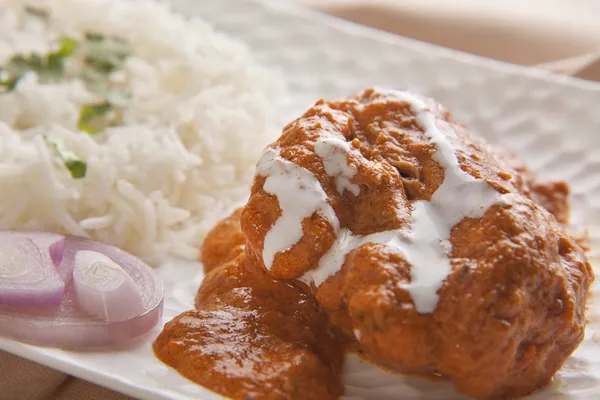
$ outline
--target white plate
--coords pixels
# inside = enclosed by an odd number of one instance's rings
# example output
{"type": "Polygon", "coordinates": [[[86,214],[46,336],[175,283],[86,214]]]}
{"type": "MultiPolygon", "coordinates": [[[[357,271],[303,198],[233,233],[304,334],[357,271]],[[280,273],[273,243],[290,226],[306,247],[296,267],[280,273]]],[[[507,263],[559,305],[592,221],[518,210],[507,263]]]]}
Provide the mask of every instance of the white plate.
{"type": "MultiPolygon", "coordinates": [[[[541,178],[567,179],[573,190],[573,215],[589,227],[592,242],[591,263],[599,264],[600,247],[600,85],[552,75],[539,71],[511,66],[371,30],[307,11],[281,0],[264,3],[245,0],[223,0],[215,1],[171,0],[180,12],[213,22],[217,27],[247,42],[263,62],[280,65],[290,83],[293,97],[284,107],[287,116],[292,117],[320,97],[342,97],[362,88],[377,85],[412,89],[436,98],[479,134],[517,150],[541,178]]],[[[134,349],[108,353],[80,353],[35,347],[0,338],[0,348],[18,355],[141,399],[217,399],[222,398],[186,380],[156,360],[151,351],[151,341],[159,331],[159,326],[134,349]]],[[[346,399],[458,400],[464,397],[454,394],[448,383],[431,383],[412,378],[388,375],[351,358],[346,369],[346,399]]],[[[595,342],[594,325],[600,323],[598,307],[593,307],[587,339],[557,376],[553,384],[531,399],[583,400],[600,398],[600,346],[595,342]]],[[[197,273],[199,266],[181,263],[166,266],[160,272],[165,280],[167,295],[164,322],[192,306],[193,295],[201,278],[197,273]]],[[[600,291],[600,282],[594,289],[596,302],[600,291]]]]}

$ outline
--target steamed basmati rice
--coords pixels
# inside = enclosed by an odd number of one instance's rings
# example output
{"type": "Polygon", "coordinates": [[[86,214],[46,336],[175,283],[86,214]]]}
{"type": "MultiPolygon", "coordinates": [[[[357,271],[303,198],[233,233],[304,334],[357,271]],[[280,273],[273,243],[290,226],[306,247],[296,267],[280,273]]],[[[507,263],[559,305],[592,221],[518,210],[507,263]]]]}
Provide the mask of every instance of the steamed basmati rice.
{"type": "MultiPolygon", "coordinates": [[[[43,230],[86,236],[118,246],[154,265],[164,262],[171,256],[195,258],[202,237],[224,211],[242,199],[252,178],[255,162],[262,148],[277,135],[280,117],[276,106],[286,94],[283,79],[277,72],[259,65],[244,45],[215,31],[203,21],[186,19],[170,11],[166,5],[154,1],[102,0],[51,0],[26,2],[48,10],[52,18],[47,22],[23,11],[24,0],[0,0],[0,66],[16,53],[48,53],[61,33],[80,40],[86,31],[120,37],[128,42],[132,49],[121,77],[132,91],[132,100],[123,113],[124,126],[109,128],[101,134],[90,135],[77,129],[80,106],[95,99],[79,78],[69,78],[59,83],[40,84],[36,75],[30,72],[21,79],[15,91],[0,95],[0,230],[43,230]],[[45,142],[43,135],[60,139],[68,149],[87,162],[87,173],[84,179],[73,179],[63,164],[45,142]]],[[[77,61],[71,61],[67,69],[78,69],[77,61]]]]}

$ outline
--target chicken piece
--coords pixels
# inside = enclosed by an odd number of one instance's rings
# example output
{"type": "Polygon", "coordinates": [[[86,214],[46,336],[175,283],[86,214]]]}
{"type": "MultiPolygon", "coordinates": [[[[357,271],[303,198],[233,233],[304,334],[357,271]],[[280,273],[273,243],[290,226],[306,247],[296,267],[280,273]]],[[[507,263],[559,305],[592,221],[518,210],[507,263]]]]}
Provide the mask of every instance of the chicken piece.
{"type": "Polygon", "coordinates": [[[554,215],[558,222],[565,225],[569,223],[569,204],[568,200],[569,194],[569,188],[566,182],[555,182],[536,184],[533,187],[533,192],[537,203],[544,207],[553,215],[554,215]]]}
{"type": "MultiPolygon", "coordinates": [[[[331,332],[325,315],[321,313],[313,297],[288,283],[276,280],[264,272],[257,261],[243,255],[207,274],[197,295],[196,304],[199,311],[187,311],[169,322],[154,343],[154,351],[162,361],[176,369],[184,376],[210,389],[233,399],[277,399],[318,400],[337,399],[342,393],[340,377],[343,355],[342,348],[331,332]]],[[[223,234],[235,236],[233,229],[224,229],[223,234]]]]}
{"type": "Polygon", "coordinates": [[[245,247],[245,243],[246,239],[241,230],[240,221],[241,209],[237,209],[228,217],[219,222],[207,235],[204,241],[201,253],[201,262],[203,263],[205,274],[214,269],[231,261],[241,254],[245,247]]]}
{"type": "MultiPolygon", "coordinates": [[[[495,163],[504,170],[512,170],[517,173],[509,178],[520,193],[521,193],[543,207],[555,217],[558,222],[564,225],[568,224],[570,215],[569,204],[569,195],[570,191],[567,183],[563,181],[553,182],[537,182],[534,176],[527,168],[525,164],[516,154],[498,146],[488,147],[488,153],[496,156],[495,163]]],[[[507,174],[502,174],[503,177],[508,178],[507,174]]],[[[486,146],[482,141],[480,146],[486,146]]]]}
{"type": "Polygon", "coordinates": [[[473,137],[439,104],[407,92],[368,90],[344,101],[320,102],[285,128],[281,138],[266,150],[257,167],[257,175],[248,202],[241,215],[241,226],[247,241],[246,252],[257,258],[272,277],[294,279],[308,286],[334,326],[356,341],[362,352],[373,361],[399,372],[440,375],[451,379],[459,392],[482,399],[502,399],[526,395],[546,384],[583,339],[586,322],[584,312],[593,272],[582,249],[567,235],[562,225],[568,217],[567,190],[564,184],[539,185],[528,171],[508,153],[473,137]]]}

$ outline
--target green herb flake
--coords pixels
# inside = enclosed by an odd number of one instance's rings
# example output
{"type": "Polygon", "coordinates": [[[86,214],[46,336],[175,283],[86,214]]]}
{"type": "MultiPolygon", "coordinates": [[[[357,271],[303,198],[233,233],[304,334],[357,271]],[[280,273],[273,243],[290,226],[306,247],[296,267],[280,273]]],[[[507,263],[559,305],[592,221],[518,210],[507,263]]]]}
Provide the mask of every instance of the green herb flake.
{"type": "Polygon", "coordinates": [[[8,75],[17,79],[19,79],[26,73],[30,71],[34,71],[41,75],[41,74],[45,68],[44,63],[40,55],[32,54],[28,56],[21,55],[17,55],[13,56],[3,68],[8,75]]]}
{"type": "Polygon", "coordinates": [[[57,51],[53,52],[48,55],[46,64],[48,69],[52,71],[56,74],[56,78],[61,78],[64,74],[64,63],[67,57],[73,54],[77,47],[77,41],[69,37],[64,36],[59,39],[59,48],[57,51]]]}
{"type": "Polygon", "coordinates": [[[100,41],[104,40],[104,36],[101,34],[96,33],[92,32],[86,32],[85,35],[86,40],[91,41],[100,41]]]}
{"type": "Polygon", "coordinates": [[[28,5],[24,7],[24,11],[29,14],[35,17],[42,19],[48,19],[50,15],[48,11],[42,8],[38,8],[33,6],[28,5]]]}
{"type": "Polygon", "coordinates": [[[48,146],[52,148],[58,155],[61,159],[64,165],[69,171],[73,179],[80,179],[86,177],[87,167],[87,163],[78,158],[75,154],[67,150],[61,142],[55,139],[51,139],[44,135],[44,139],[48,146]]]}
{"type": "MultiPolygon", "coordinates": [[[[19,79],[17,78],[12,78],[10,79],[0,79],[0,93],[4,93],[9,92],[14,90],[17,84],[19,79]]],[[[1,75],[1,70],[0,72],[0,77],[1,75]]]]}
{"type": "Polygon", "coordinates": [[[114,118],[119,115],[114,113],[129,103],[130,98],[129,94],[114,87],[110,79],[110,75],[122,67],[130,52],[128,44],[119,38],[109,37],[88,31],[85,35],[85,64],[81,77],[86,84],[86,88],[104,101],[101,103],[81,106],[78,128],[90,134],[95,134],[115,123],[114,118]]]}
{"type": "MultiPolygon", "coordinates": [[[[61,36],[58,41],[58,49],[43,56],[38,54],[22,55],[15,55],[4,66],[0,66],[0,94],[9,92],[15,89],[20,79],[28,72],[36,73],[41,83],[60,81],[64,76],[65,70],[64,66],[66,59],[74,54],[82,44],[85,64],[80,76],[85,83],[88,90],[103,101],[97,104],[89,104],[81,106],[77,129],[91,134],[95,134],[115,123],[114,119],[119,117],[118,112],[129,103],[130,95],[110,82],[110,74],[122,67],[130,53],[130,48],[127,42],[119,38],[105,36],[97,33],[87,32],[85,36],[85,42],[79,43],[74,39],[67,36],[61,36]]],[[[79,160],[70,160],[66,165],[75,177],[86,171],[79,160]]],[[[25,9],[32,14],[37,11],[25,9]]]]}
{"type": "Polygon", "coordinates": [[[126,42],[118,38],[114,38],[106,37],[102,35],[94,33],[86,33],[87,45],[86,63],[97,70],[109,74],[122,66],[130,52],[130,48],[126,42]]]}
{"type": "Polygon", "coordinates": [[[64,58],[72,55],[78,46],[78,42],[74,39],[70,37],[66,36],[61,36],[59,39],[59,49],[56,54],[64,58]]]}
{"type": "Polygon", "coordinates": [[[69,159],[64,161],[64,164],[69,171],[70,171],[71,175],[74,179],[80,179],[86,177],[87,167],[87,163],[85,161],[69,159]]]}
{"type": "Polygon", "coordinates": [[[108,102],[105,102],[97,104],[83,105],[80,109],[80,115],[78,123],[78,129],[91,134],[95,134],[97,133],[108,125],[105,117],[112,110],[113,106],[108,102]]]}
{"type": "Polygon", "coordinates": [[[16,55],[12,57],[2,69],[3,72],[8,78],[1,80],[0,86],[4,87],[6,92],[14,90],[19,80],[28,72],[34,72],[38,75],[40,82],[49,82],[58,81],[64,77],[64,61],[74,52],[77,47],[77,40],[64,36],[59,39],[59,47],[57,51],[49,53],[47,56],[43,57],[38,54],[22,55],[16,55]]]}
{"type": "Polygon", "coordinates": [[[82,78],[87,85],[94,91],[97,91],[94,89],[101,87],[108,87],[108,76],[104,71],[100,71],[93,67],[89,67],[84,68],[82,72],[82,78]]]}

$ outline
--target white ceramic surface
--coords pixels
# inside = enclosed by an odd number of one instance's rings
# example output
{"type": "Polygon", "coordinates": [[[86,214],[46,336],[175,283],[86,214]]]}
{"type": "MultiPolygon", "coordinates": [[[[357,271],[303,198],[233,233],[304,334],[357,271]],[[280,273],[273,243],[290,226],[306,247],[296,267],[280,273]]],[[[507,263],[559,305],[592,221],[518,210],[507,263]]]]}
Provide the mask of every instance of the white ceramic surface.
{"type": "MultiPolygon", "coordinates": [[[[600,265],[600,120],[600,85],[547,74],[539,71],[510,66],[370,30],[301,9],[288,2],[276,1],[262,3],[248,0],[171,0],[179,12],[213,21],[216,27],[238,37],[249,44],[263,62],[280,65],[289,81],[293,95],[288,103],[281,105],[287,116],[292,117],[320,97],[342,97],[362,88],[376,85],[412,89],[433,97],[442,102],[477,133],[518,151],[541,178],[567,179],[573,188],[573,215],[588,227],[592,242],[591,262],[600,265]]],[[[0,348],[140,399],[217,399],[222,398],[189,382],[156,360],[151,351],[151,341],[160,330],[157,326],[135,349],[106,353],[81,353],[39,348],[0,338],[0,348]]],[[[575,400],[600,399],[600,335],[600,318],[600,282],[594,289],[597,306],[592,307],[591,324],[586,340],[560,372],[551,386],[530,399],[575,400]]],[[[460,400],[447,383],[431,383],[416,379],[389,375],[353,358],[348,361],[346,371],[346,399],[460,400]]],[[[166,296],[164,322],[192,306],[193,296],[201,277],[195,264],[173,263],[160,270],[166,286],[166,296]]]]}

